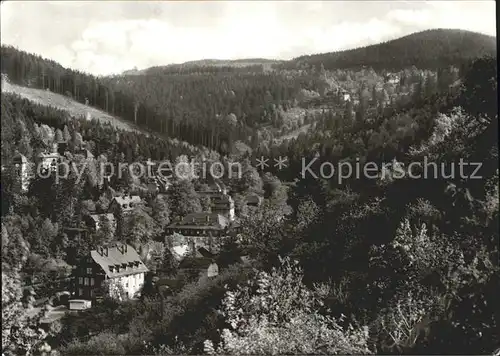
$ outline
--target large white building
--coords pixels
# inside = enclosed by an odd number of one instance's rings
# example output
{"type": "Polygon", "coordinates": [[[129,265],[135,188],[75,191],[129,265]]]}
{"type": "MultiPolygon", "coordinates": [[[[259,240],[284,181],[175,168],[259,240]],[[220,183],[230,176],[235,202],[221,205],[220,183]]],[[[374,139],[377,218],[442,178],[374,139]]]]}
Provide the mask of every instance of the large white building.
{"type": "Polygon", "coordinates": [[[75,298],[92,300],[107,295],[113,298],[122,300],[124,297],[135,298],[140,292],[144,284],[145,274],[149,271],[134,248],[127,244],[117,242],[98,247],[91,251],[90,255],[86,260],[82,261],[75,271],[75,298]]]}

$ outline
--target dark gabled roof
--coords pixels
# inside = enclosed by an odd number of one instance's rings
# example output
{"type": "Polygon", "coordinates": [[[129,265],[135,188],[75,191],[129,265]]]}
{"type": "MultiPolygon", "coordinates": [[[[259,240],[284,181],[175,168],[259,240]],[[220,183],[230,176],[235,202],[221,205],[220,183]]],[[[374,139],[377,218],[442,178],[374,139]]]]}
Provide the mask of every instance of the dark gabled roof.
{"type": "Polygon", "coordinates": [[[108,278],[115,278],[140,273],[145,273],[149,271],[140,258],[140,257],[134,248],[130,245],[118,243],[114,243],[99,247],[95,250],[91,250],[91,258],[101,267],[108,278]],[[116,266],[120,266],[120,270],[117,270],[116,266]],[[125,264],[128,268],[123,268],[125,264]]]}
{"type": "Polygon", "coordinates": [[[203,247],[199,247],[197,251],[200,255],[206,258],[215,258],[215,254],[211,253],[210,251],[203,247]]]}
{"type": "Polygon", "coordinates": [[[90,214],[89,216],[95,223],[99,223],[102,217],[106,218],[109,222],[113,223],[115,220],[115,218],[113,214],[111,213],[105,213],[103,214],[90,214]]]}
{"type": "Polygon", "coordinates": [[[229,224],[229,222],[227,218],[220,214],[203,212],[201,213],[193,213],[189,214],[180,222],[169,225],[168,228],[175,228],[198,229],[216,229],[218,230],[226,228],[229,224]]]}

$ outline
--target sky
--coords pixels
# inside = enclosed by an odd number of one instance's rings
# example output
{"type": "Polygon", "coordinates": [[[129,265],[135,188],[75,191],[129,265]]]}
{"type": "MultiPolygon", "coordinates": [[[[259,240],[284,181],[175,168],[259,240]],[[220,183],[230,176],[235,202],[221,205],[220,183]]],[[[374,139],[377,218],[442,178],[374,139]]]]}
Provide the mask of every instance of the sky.
{"type": "Polygon", "coordinates": [[[65,66],[98,75],[108,75],[135,68],[141,69],[153,66],[203,59],[271,58],[276,59],[290,59],[301,55],[335,51],[373,44],[431,28],[448,28],[468,30],[496,36],[496,17],[495,1],[319,1],[103,1],[16,1],[3,2],[0,8],[1,42],[54,60],[65,66]]]}

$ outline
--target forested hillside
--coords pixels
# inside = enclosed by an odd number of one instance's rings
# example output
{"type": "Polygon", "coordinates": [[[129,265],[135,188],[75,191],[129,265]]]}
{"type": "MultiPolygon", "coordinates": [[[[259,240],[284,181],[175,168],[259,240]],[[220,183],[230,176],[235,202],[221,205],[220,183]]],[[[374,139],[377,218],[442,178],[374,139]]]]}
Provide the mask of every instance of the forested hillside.
{"type": "Polygon", "coordinates": [[[103,111],[76,101],[70,97],[52,92],[52,91],[23,86],[10,83],[6,75],[2,75],[2,92],[16,94],[25,99],[44,106],[48,106],[65,111],[72,117],[83,118],[90,120],[94,119],[102,123],[109,124],[117,128],[128,131],[141,131],[138,127],[131,123],[103,111]]]}
{"type": "MultiPolygon", "coordinates": [[[[255,147],[263,127],[271,126],[280,129],[287,120],[283,112],[298,105],[305,91],[322,97],[332,90],[346,90],[362,98],[364,90],[369,90],[367,96],[372,96],[375,84],[378,97],[386,95],[382,89],[390,93],[411,93],[418,82],[418,75],[424,75],[420,90],[432,87],[436,81],[440,91],[452,84],[454,72],[447,69],[463,66],[466,61],[472,57],[490,53],[496,54],[495,43],[487,36],[462,31],[442,30],[433,30],[419,33],[389,42],[360,49],[330,54],[303,57],[289,62],[293,66],[288,70],[278,69],[270,71],[263,68],[272,61],[255,59],[231,61],[199,61],[185,64],[151,68],[128,75],[98,78],[84,73],[63,68],[55,62],[8,47],[2,46],[2,73],[6,74],[12,83],[40,89],[47,89],[59,94],[65,95],[133,123],[146,130],[226,153],[235,141],[239,140],[255,147]],[[388,84],[386,75],[387,71],[396,69],[402,76],[396,84],[388,84]],[[417,73],[428,68],[438,75],[428,80],[429,73],[417,73]],[[378,72],[374,78],[374,69],[378,72]]],[[[287,133],[274,130],[271,136],[287,133]]],[[[289,128],[287,132],[299,129],[299,125],[289,128]]]]}
{"type": "Polygon", "coordinates": [[[400,70],[413,65],[419,68],[433,70],[451,65],[459,66],[471,59],[487,55],[496,56],[496,41],[494,37],[468,31],[460,30],[434,29],[413,34],[383,43],[350,50],[331,53],[315,54],[298,57],[284,64],[285,67],[294,67],[313,66],[318,68],[322,63],[326,69],[371,67],[377,70],[400,70]]]}
{"type": "Polygon", "coordinates": [[[287,354],[491,354],[500,346],[499,212],[497,68],[496,57],[480,56],[492,51],[487,37],[466,32],[437,30],[424,32],[373,47],[300,59],[292,69],[260,70],[256,67],[229,68],[194,64],[177,72],[163,67],[123,76],[96,78],[10,47],[2,47],[2,71],[14,83],[70,96],[160,135],[121,130],[99,121],[73,117],[64,111],[2,92],[1,112],[2,204],[2,353],[9,356],[36,354],[44,342],[50,343],[55,355],[287,354]],[[191,214],[210,210],[210,201],[201,193],[213,180],[191,174],[172,178],[169,188],[159,192],[146,177],[134,177],[125,164],[150,161],[221,163],[226,172],[220,179],[234,199],[237,230],[222,240],[220,253],[209,258],[221,268],[217,276],[200,278],[191,266],[185,275],[170,249],[173,236],[166,233],[167,227],[191,214]],[[128,243],[138,250],[150,270],[139,299],[104,299],[85,311],[70,313],[43,332],[40,317],[52,308],[46,305],[34,318],[25,317],[35,308],[31,287],[38,298],[49,298],[57,289],[53,280],[67,279],[96,246],[115,240],[128,243]],[[20,181],[19,153],[32,169],[40,156],[61,144],[65,149],[59,160],[72,166],[62,180],[59,169],[46,177],[32,176],[25,192],[20,181]],[[103,222],[101,230],[86,230],[85,215],[107,213],[114,198],[135,194],[142,202],[131,208],[130,215],[117,217],[119,229],[103,222]],[[362,167],[368,163],[376,165],[376,174],[345,174],[338,166],[362,167]],[[227,167],[236,161],[242,165],[241,177],[230,177],[227,167]],[[307,125],[307,130],[284,141],[278,136],[307,125]],[[105,162],[116,168],[110,180],[100,168],[105,162]],[[421,176],[429,163],[437,167],[430,176],[421,176]],[[269,167],[257,167],[256,158],[268,158],[269,167]],[[258,196],[263,204],[248,205],[248,198],[258,196]],[[272,164],[281,157],[287,157],[284,168],[272,164]],[[162,290],[159,278],[169,280],[162,290]],[[162,136],[187,140],[188,144],[162,136]]]}
{"type": "MultiPolygon", "coordinates": [[[[225,60],[217,59],[208,59],[195,61],[191,61],[180,64],[174,64],[163,66],[152,67],[141,71],[139,73],[135,72],[135,74],[139,74],[168,73],[172,74],[179,73],[210,72],[262,72],[270,69],[282,61],[266,59],[254,58],[250,58],[248,59],[225,60]]],[[[128,73],[122,73],[125,75],[128,73]]]]}
{"type": "Polygon", "coordinates": [[[109,78],[99,78],[83,73],[64,68],[54,62],[12,48],[2,46],[2,71],[12,83],[35,88],[45,89],[74,98],[77,102],[85,103],[132,122],[142,128],[170,137],[174,137],[196,145],[202,145],[226,152],[235,140],[248,140],[255,132],[252,128],[261,122],[266,109],[270,105],[291,102],[300,88],[311,86],[309,78],[301,78],[297,80],[279,75],[260,74],[246,71],[240,73],[214,72],[210,70],[206,76],[195,74],[165,75],[151,74],[109,78]]]}

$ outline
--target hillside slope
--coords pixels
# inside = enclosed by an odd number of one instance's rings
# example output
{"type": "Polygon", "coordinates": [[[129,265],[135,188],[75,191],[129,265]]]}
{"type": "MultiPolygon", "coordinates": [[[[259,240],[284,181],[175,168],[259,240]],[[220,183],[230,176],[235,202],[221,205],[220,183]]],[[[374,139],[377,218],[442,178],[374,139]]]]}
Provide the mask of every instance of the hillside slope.
{"type": "Polygon", "coordinates": [[[451,65],[460,65],[473,58],[487,56],[496,56],[496,38],[482,34],[463,30],[435,29],[416,33],[383,43],[360,48],[336,52],[302,56],[285,63],[286,67],[294,68],[306,65],[320,67],[322,63],[325,69],[338,69],[366,67],[371,67],[376,70],[398,70],[415,65],[418,68],[434,69],[451,65]]]}
{"type": "Polygon", "coordinates": [[[66,96],[58,94],[48,90],[44,90],[26,87],[10,83],[6,77],[7,76],[2,75],[2,92],[11,93],[16,94],[37,104],[50,106],[67,112],[74,117],[85,117],[89,119],[96,119],[102,123],[109,124],[114,127],[122,130],[146,133],[144,131],[134,127],[129,123],[119,118],[109,115],[109,114],[95,108],[80,103],[66,96]]]}
{"type": "Polygon", "coordinates": [[[247,59],[237,59],[233,60],[215,59],[207,59],[190,61],[182,63],[151,67],[140,70],[134,69],[128,70],[123,72],[122,75],[135,75],[148,74],[160,72],[180,70],[197,69],[208,67],[229,68],[238,68],[262,66],[264,68],[269,70],[274,65],[281,63],[281,61],[271,59],[253,58],[249,58],[247,59]]]}

